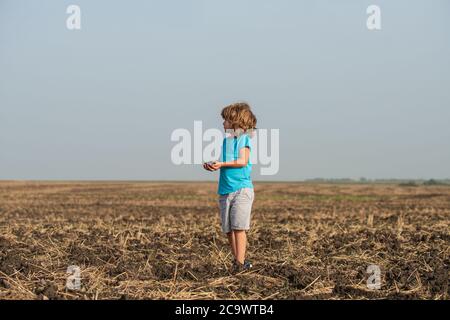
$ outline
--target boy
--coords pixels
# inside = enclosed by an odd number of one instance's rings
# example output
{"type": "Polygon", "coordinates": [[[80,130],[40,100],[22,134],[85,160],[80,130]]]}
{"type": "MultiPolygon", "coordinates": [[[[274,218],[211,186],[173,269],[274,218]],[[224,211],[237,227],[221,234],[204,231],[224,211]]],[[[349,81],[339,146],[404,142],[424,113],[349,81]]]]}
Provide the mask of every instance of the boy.
{"type": "Polygon", "coordinates": [[[221,219],[222,231],[227,234],[231,250],[234,257],[233,270],[237,272],[250,269],[252,265],[249,261],[245,260],[247,240],[246,233],[250,227],[250,221],[252,204],[254,199],[254,190],[250,175],[252,165],[250,162],[250,156],[251,148],[249,135],[256,127],[257,120],[247,103],[235,103],[222,109],[221,115],[224,120],[223,125],[226,132],[231,134],[230,137],[225,137],[223,141],[222,150],[222,161],[218,161],[206,163],[202,166],[209,171],[215,171],[220,169],[220,175],[218,188],[219,200],[219,206],[221,219]]]}

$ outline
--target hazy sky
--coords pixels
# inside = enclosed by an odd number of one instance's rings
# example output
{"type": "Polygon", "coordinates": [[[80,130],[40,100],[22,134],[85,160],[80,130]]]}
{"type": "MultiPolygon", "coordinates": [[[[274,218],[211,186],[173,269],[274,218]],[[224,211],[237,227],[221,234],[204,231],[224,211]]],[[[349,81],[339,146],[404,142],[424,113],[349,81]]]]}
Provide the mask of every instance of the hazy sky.
{"type": "Polygon", "coordinates": [[[256,165],[254,179],[293,180],[318,177],[383,178],[450,178],[450,0],[370,0],[313,1],[283,0],[157,0],[151,1],[71,0],[0,0],[0,179],[144,179],[199,180],[216,179],[218,175],[206,172],[198,165],[174,166],[169,155],[175,143],[170,141],[171,132],[179,127],[193,130],[194,120],[202,120],[204,128],[221,128],[220,110],[222,106],[237,100],[247,100],[254,108],[260,128],[278,128],[280,132],[280,169],[278,175],[259,177],[256,165]],[[366,9],[371,3],[381,6],[382,31],[369,31],[366,27],[366,9]],[[74,3],[81,7],[81,30],[70,31],[66,27],[66,7],[74,3]]]}

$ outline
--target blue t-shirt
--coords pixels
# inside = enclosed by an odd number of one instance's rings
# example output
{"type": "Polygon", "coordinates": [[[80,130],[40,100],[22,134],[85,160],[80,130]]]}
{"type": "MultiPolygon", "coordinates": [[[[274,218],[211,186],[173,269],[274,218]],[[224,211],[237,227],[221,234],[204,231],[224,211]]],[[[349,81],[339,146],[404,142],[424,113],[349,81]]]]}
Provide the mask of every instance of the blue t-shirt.
{"type": "MultiPolygon", "coordinates": [[[[228,194],[243,188],[253,188],[253,186],[250,175],[252,165],[249,158],[248,164],[244,167],[239,168],[223,167],[220,170],[220,174],[218,190],[218,194],[228,194]]],[[[222,161],[224,162],[233,161],[239,159],[240,150],[245,147],[249,148],[251,153],[250,137],[246,134],[242,134],[238,137],[229,137],[224,138],[222,148],[222,161]]]]}

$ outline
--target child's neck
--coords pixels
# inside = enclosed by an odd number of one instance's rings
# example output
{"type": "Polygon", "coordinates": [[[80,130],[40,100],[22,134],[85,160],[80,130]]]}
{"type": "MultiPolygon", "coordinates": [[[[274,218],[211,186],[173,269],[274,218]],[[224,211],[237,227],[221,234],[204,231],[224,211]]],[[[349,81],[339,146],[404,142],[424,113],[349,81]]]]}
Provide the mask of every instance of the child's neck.
{"type": "Polygon", "coordinates": [[[246,133],[246,130],[239,128],[237,129],[228,129],[227,132],[230,136],[231,137],[237,138],[238,137],[246,133]]]}

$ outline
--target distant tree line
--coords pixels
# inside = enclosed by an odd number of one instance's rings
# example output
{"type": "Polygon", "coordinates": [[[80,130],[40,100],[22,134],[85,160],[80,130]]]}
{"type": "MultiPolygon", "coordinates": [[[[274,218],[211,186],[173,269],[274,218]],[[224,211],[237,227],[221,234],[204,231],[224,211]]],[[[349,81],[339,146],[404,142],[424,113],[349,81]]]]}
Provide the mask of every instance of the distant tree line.
{"type": "Polygon", "coordinates": [[[422,185],[429,186],[446,185],[450,185],[450,179],[388,179],[370,179],[363,177],[358,179],[346,178],[316,178],[303,180],[306,182],[319,183],[325,183],[348,184],[352,183],[369,184],[397,184],[401,186],[418,186],[422,185]]]}

